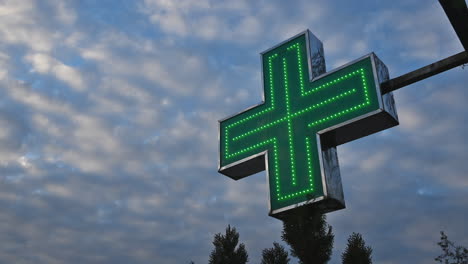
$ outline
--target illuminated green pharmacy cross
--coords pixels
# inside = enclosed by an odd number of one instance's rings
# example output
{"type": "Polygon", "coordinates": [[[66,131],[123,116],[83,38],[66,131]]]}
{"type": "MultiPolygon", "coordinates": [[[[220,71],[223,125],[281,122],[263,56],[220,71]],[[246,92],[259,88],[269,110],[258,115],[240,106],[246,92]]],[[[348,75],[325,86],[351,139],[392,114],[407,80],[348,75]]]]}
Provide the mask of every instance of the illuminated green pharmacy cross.
{"type": "MultiPolygon", "coordinates": [[[[256,158],[263,158],[262,154],[268,153],[267,163],[271,211],[292,205],[324,195],[319,158],[319,147],[317,132],[371,112],[379,108],[378,95],[375,86],[371,60],[369,57],[310,82],[306,37],[308,35],[304,34],[262,54],[264,94],[266,102],[220,122],[220,171],[231,177],[238,179],[259,171],[246,165],[237,176],[229,175],[228,168],[256,158]]],[[[313,56],[311,60],[312,66],[321,66],[315,64],[313,56]]]]}

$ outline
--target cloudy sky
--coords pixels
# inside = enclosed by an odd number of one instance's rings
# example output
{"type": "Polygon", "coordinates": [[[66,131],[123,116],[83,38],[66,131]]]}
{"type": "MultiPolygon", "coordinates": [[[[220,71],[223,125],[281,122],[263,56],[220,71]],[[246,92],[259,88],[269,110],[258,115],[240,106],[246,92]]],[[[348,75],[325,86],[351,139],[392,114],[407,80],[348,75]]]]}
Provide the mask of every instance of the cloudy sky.
{"type": "MultiPolygon", "coordinates": [[[[63,1],[1,0],[0,8],[0,263],[126,263],[207,263],[213,235],[231,224],[237,228],[250,256],[250,263],[259,263],[261,250],[280,240],[281,222],[268,216],[267,188],[263,172],[237,182],[217,173],[217,120],[258,103],[262,93],[259,53],[268,48],[308,28],[324,43],[327,68],[332,69],[373,51],[387,64],[392,78],[463,50],[438,1],[402,0],[388,1],[302,0],[294,1],[138,0],[63,1]]],[[[468,141],[467,94],[468,68],[458,68],[394,92],[401,125],[382,132],[338,147],[346,209],[328,214],[328,221],[334,227],[335,245],[331,263],[338,263],[347,238],[352,232],[360,232],[373,248],[375,263],[430,263],[441,252],[436,243],[442,229],[458,244],[468,246],[468,141]]]]}

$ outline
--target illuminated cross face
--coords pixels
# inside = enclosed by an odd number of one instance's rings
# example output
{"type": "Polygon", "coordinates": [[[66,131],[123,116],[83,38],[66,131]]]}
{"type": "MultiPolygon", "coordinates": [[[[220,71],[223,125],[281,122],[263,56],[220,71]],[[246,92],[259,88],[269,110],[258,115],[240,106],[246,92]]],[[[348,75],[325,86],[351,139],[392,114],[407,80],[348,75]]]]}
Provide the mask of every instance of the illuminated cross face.
{"type": "Polygon", "coordinates": [[[376,132],[398,124],[392,94],[381,95],[380,90],[380,83],[388,79],[388,72],[384,64],[373,54],[368,55],[334,71],[325,74],[325,67],[322,44],[310,31],[306,31],[262,54],[264,97],[264,102],[232,117],[220,121],[220,158],[219,171],[234,179],[239,179],[266,169],[270,193],[270,215],[280,217],[297,206],[306,205],[317,207],[320,211],[327,212],[345,207],[335,146],[376,132]]]}

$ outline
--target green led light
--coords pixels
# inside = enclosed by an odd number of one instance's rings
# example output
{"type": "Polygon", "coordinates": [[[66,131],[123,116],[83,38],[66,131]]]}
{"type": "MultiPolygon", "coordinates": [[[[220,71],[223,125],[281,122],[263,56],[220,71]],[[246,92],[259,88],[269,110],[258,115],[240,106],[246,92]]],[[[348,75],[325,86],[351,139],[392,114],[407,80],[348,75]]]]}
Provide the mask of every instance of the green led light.
{"type": "Polygon", "coordinates": [[[375,110],[379,107],[370,57],[363,59],[347,67],[310,82],[305,37],[301,36],[268,52],[263,55],[263,62],[265,103],[250,109],[221,123],[221,165],[224,166],[249,157],[265,150],[269,151],[268,160],[271,209],[280,208],[323,195],[318,146],[316,132],[344,122],[375,110]]]}

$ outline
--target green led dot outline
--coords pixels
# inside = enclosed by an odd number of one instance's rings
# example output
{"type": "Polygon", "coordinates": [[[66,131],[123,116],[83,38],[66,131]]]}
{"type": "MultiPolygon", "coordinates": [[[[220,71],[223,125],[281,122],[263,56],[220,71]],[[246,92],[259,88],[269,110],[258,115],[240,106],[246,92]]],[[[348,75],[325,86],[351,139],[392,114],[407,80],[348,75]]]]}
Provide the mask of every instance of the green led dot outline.
{"type": "Polygon", "coordinates": [[[289,94],[289,86],[287,72],[287,64],[286,59],[287,58],[283,57],[283,72],[284,78],[286,106],[287,127],[288,131],[289,151],[290,160],[291,166],[291,173],[292,183],[294,186],[297,185],[296,178],[295,161],[294,157],[293,144],[292,125],[291,110],[289,94]]]}
{"type": "MultiPolygon", "coordinates": [[[[271,105],[266,109],[228,125],[225,130],[225,158],[228,159],[253,150],[266,145],[273,143],[273,153],[275,177],[275,185],[277,200],[284,200],[308,193],[313,192],[312,162],[310,156],[310,140],[306,136],[307,156],[307,164],[309,175],[310,188],[286,195],[282,196],[280,192],[279,180],[278,145],[276,137],[268,139],[233,153],[229,154],[228,147],[228,141],[229,129],[239,125],[275,109],[272,64],[273,59],[278,57],[277,52],[268,58],[269,79],[270,99],[271,105]]],[[[300,51],[300,44],[296,43],[286,48],[288,52],[296,48],[297,63],[299,72],[301,96],[305,96],[326,88],[358,74],[361,79],[364,92],[364,102],[330,115],[326,117],[312,122],[307,125],[310,128],[344,115],[358,110],[370,104],[369,92],[366,81],[365,72],[363,68],[348,73],[340,77],[319,86],[313,88],[305,92],[303,81],[302,61],[300,51]]],[[[284,121],[288,121],[288,136],[291,140],[291,133],[289,124],[292,120],[295,117],[354,93],[358,91],[354,88],[346,91],[323,101],[291,114],[289,106],[289,99],[286,69],[287,65],[285,58],[283,58],[283,72],[284,76],[287,112],[286,116],[233,138],[232,141],[236,141],[242,138],[260,131],[280,123],[284,121]]],[[[292,147],[292,142],[289,143],[291,163],[294,163],[292,147]]],[[[293,185],[295,185],[295,177],[294,164],[291,165],[293,185]]]]}
{"type": "MultiPolygon", "coordinates": [[[[274,54],[268,58],[269,69],[270,101],[270,106],[266,109],[252,115],[241,120],[237,122],[235,122],[227,126],[225,130],[225,139],[229,138],[228,137],[228,131],[230,128],[238,125],[254,118],[258,116],[262,115],[275,109],[275,99],[273,85],[272,60],[278,56],[278,54],[274,54]]],[[[228,153],[228,142],[229,141],[225,140],[225,150],[226,154],[225,156],[227,159],[234,156],[229,156],[228,153]]]]}
{"type": "MultiPolygon", "coordinates": [[[[348,108],[337,113],[329,115],[329,116],[312,122],[308,124],[308,127],[311,128],[317,125],[333,119],[343,115],[349,113],[356,111],[370,104],[370,101],[368,89],[365,79],[365,75],[364,70],[365,69],[361,68],[360,69],[353,72],[354,74],[355,72],[359,73],[361,78],[363,87],[364,93],[365,102],[356,105],[348,108]]],[[[336,82],[331,81],[335,84],[336,82]]],[[[339,79],[342,77],[338,78],[339,79]]]]}

